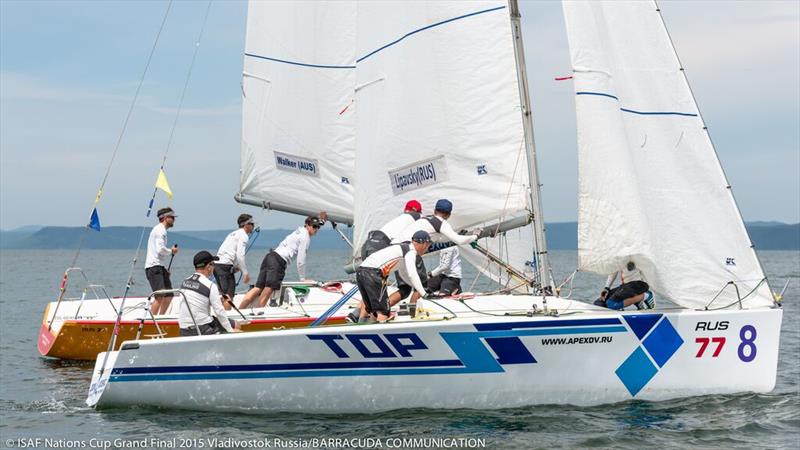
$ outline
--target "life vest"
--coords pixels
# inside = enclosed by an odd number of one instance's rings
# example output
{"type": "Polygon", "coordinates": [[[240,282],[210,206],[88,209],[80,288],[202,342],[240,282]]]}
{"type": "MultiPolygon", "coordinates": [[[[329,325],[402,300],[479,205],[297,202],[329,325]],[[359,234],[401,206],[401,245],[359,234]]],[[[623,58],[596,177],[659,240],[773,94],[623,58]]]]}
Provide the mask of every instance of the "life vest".
{"type": "Polygon", "coordinates": [[[210,288],[208,287],[199,280],[200,275],[196,273],[185,279],[182,283],[181,288],[195,292],[207,298],[210,298],[210,288]]]}
{"type": "Polygon", "coordinates": [[[423,218],[428,221],[436,233],[439,233],[442,225],[442,219],[436,216],[433,215],[430,215],[423,218]]]}

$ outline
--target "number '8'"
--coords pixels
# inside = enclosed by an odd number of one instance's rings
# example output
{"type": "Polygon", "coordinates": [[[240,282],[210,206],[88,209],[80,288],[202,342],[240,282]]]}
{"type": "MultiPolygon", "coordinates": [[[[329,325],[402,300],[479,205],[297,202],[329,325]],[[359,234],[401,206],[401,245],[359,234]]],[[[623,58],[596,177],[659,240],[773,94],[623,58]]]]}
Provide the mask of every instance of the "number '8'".
{"type": "Polygon", "coordinates": [[[741,328],[739,335],[741,340],[741,342],[738,348],[738,357],[744,362],[750,362],[754,360],[757,352],[757,348],[755,344],[755,340],[757,335],[755,327],[751,325],[746,325],[741,328]]]}

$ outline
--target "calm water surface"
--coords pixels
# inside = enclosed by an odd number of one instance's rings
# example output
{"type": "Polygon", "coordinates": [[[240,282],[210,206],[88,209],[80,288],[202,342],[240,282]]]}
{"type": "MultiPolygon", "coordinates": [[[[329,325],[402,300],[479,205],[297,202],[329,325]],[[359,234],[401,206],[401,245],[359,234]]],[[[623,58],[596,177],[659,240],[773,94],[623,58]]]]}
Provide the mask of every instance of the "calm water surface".
{"type": "MultiPolygon", "coordinates": [[[[46,302],[55,298],[62,271],[70,264],[74,251],[1,251],[0,256],[0,433],[2,449],[8,447],[8,439],[45,437],[87,441],[92,438],[132,440],[157,437],[165,439],[206,438],[234,439],[414,437],[485,438],[486,448],[710,448],[800,448],[800,253],[771,251],[760,253],[774,289],[780,289],[788,278],[792,280],[785,301],[777,385],[773,393],[700,397],[655,403],[637,401],[586,408],[567,406],[540,406],[494,411],[405,410],[378,414],[325,416],[283,413],[257,416],[144,409],[125,409],[97,412],[84,405],[92,368],[92,364],[59,362],[40,358],[36,349],[37,332],[46,302]]],[[[78,265],[87,269],[92,282],[106,284],[111,295],[121,295],[133,251],[83,251],[78,265]]],[[[309,276],[319,279],[341,278],[342,253],[318,252],[313,255],[309,276]]],[[[551,252],[557,277],[566,277],[577,262],[575,252],[551,252]]],[[[594,298],[602,282],[599,278],[586,275],[575,283],[575,298],[594,298]]],[[[184,249],[173,266],[176,276],[189,273],[192,250],[184,249]]],[[[149,290],[141,269],[137,269],[134,293],[145,294],[149,290]]],[[[251,269],[258,267],[262,251],[248,257],[251,269]]],[[[472,274],[465,275],[465,285],[470,285],[472,274]]]]}

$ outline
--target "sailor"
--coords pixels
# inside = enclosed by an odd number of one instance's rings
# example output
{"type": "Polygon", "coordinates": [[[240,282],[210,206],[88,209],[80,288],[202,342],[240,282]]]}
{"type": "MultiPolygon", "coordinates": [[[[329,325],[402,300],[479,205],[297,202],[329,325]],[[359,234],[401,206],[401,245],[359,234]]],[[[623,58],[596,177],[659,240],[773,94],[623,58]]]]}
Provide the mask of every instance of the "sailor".
{"type": "Polygon", "coordinates": [[[431,271],[428,277],[427,287],[429,291],[437,291],[441,294],[448,296],[461,292],[461,287],[460,282],[462,276],[460,254],[457,246],[453,246],[439,251],[439,265],[431,271]]]}
{"type": "Polygon", "coordinates": [[[231,298],[234,298],[236,283],[234,274],[240,270],[243,274],[242,280],[244,284],[249,284],[251,280],[249,272],[246,265],[245,254],[250,235],[255,228],[255,224],[251,215],[247,214],[241,214],[237,219],[238,229],[228,234],[219,248],[217,255],[220,261],[215,264],[214,275],[216,281],[222,294],[226,295],[231,298]]]}
{"type": "Polygon", "coordinates": [[[196,336],[199,330],[202,335],[227,333],[240,331],[234,321],[228,319],[222,304],[222,299],[218,287],[209,278],[214,270],[215,263],[219,258],[212,255],[207,251],[200,251],[193,258],[195,273],[182,282],[181,290],[186,300],[180,303],[179,322],[180,336],[196,336]]]}
{"type": "MultiPolygon", "coordinates": [[[[454,205],[448,199],[441,199],[436,202],[433,215],[423,217],[416,221],[405,229],[391,243],[397,243],[409,240],[416,231],[427,231],[433,243],[452,242],[456,245],[466,245],[475,242],[478,238],[478,234],[470,234],[464,235],[456,233],[448,222],[454,205]]],[[[397,280],[398,291],[392,294],[389,299],[389,304],[393,305],[410,295],[412,290],[408,282],[398,275],[397,280]]],[[[427,272],[420,254],[416,263],[418,276],[427,283],[427,272]]],[[[409,303],[409,311],[413,317],[415,311],[415,302],[409,303]]]]}
{"type": "MultiPolygon", "coordinates": [[[[361,257],[362,261],[373,253],[390,245],[392,240],[400,233],[415,222],[421,217],[422,207],[419,201],[411,199],[406,204],[403,213],[388,222],[378,230],[370,231],[361,249],[361,257]]],[[[351,322],[358,322],[360,317],[366,317],[366,312],[363,301],[347,315],[347,320],[351,322]]]]}
{"type": "Polygon", "coordinates": [[[295,259],[300,280],[306,281],[306,255],[310,244],[310,240],[324,224],[323,220],[317,217],[310,216],[305,219],[304,226],[299,227],[285,238],[275,249],[270,251],[263,259],[255,287],[248,292],[241,303],[239,308],[245,308],[258,297],[258,307],[264,307],[269,299],[271,306],[277,306],[275,302],[271,300],[271,296],[274,290],[279,290],[285,275],[285,270],[288,263],[295,259]]]}
{"type": "Polygon", "coordinates": [[[624,269],[613,273],[607,279],[605,287],[601,293],[599,298],[594,304],[616,310],[622,310],[626,307],[636,305],[637,309],[652,309],[656,306],[653,294],[650,290],[649,285],[644,280],[644,276],[633,261],[629,261],[624,269]],[[611,287],[618,276],[620,279],[620,285],[612,289],[611,287]]]}
{"type": "Polygon", "coordinates": [[[368,314],[373,315],[379,323],[393,319],[395,315],[391,312],[387,294],[387,282],[389,275],[393,272],[397,272],[405,279],[409,280],[414,289],[413,302],[427,294],[416,270],[416,261],[418,257],[426,252],[431,242],[430,236],[427,232],[420,230],[413,235],[410,241],[393,244],[372,254],[363,261],[356,272],[356,281],[368,314]]]}
{"type": "MultiPolygon", "coordinates": [[[[168,267],[172,255],[178,254],[178,246],[173,244],[172,248],[167,248],[167,230],[173,227],[176,216],[172,208],[168,207],[157,210],[157,216],[160,223],[153,227],[149,235],[145,265],[145,274],[153,291],[172,289],[168,267]]],[[[173,294],[154,296],[154,300],[151,306],[152,315],[165,314],[169,307],[173,294]]]]}
{"type": "Polygon", "coordinates": [[[370,254],[389,246],[396,237],[408,227],[415,222],[420,219],[422,210],[421,204],[416,200],[411,200],[406,203],[403,213],[390,221],[378,230],[369,231],[367,239],[362,246],[361,253],[362,260],[367,258],[370,254]]]}

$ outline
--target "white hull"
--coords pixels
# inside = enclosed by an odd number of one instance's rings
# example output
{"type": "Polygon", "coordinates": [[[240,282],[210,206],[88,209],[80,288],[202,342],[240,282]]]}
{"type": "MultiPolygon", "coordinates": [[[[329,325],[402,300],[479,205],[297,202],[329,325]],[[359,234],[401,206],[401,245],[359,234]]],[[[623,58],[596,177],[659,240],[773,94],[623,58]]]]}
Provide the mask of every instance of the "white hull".
{"type": "MultiPolygon", "coordinates": [[[[778,308],[731,311],[626,312],[621,314],[566,300],[550,299],[549,304],[562,312],[561,317],[475,314],[455,300],[441,300],[437,303],[459,314],[457,318],[438,321],[450,314],[430,303],[424,305],[432,313],[428,319],[377,325],[355,325],[127,343],[125,350],[111,353],[101,378],[102,353],[98,358],[87,403],[99,407],[142,405],[182,409],[256,412],[271,411],[296,411],[322,413],[382,411],[403,408],[504,408],[540,404],[595,405],[637,399],[656,401],[679,397],[746,392],[769,392],[775,385],[782,311],[778,308]]],[[[541,299],[524,296],[492,296],[466,301],[471,308],[486,311],[502,305],[513,309],[529,307],[532,298],[541,306],[541,299]]]]}

